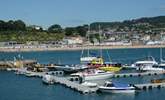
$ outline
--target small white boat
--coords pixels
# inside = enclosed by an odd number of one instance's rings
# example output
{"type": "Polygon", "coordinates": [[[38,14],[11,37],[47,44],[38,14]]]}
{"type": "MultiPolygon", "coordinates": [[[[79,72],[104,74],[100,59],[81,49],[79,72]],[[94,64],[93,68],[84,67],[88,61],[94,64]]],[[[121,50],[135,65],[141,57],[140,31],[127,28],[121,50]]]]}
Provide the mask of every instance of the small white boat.
{"type": "Polygon", "coordinates": [[[48,84],[54,84],[54,81],[51,75],[44,75],[42,79],[43,83],[48,84]]]}
{"type": "Polygon", "coordinates": [[[131,86],[127,84],[116,83],[110,82],[109,81],[105,83],[104,86],[100,86],[99,89],[99,91],[103,92],[112,93],[134,93],[135,91],[135,87],[131,86]]]}
{"type": "Polygon", "coordinates": [[[89,69],[83,72],[80,72],[72,74],[70,75],[75,76],[77,76],[82,77],[84,81],[95,80],[99,80],[111,78],[114,74],[113,72],[106,72],[101,70],[93,69],[89,69]]]}

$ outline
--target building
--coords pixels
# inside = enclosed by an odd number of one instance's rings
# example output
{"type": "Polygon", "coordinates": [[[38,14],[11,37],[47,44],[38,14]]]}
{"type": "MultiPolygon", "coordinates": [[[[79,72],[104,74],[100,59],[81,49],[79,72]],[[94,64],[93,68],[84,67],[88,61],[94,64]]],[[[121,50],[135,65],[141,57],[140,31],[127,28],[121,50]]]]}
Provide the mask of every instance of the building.
{"type": "Polygon", "coordinates": [[[81,37],[67,37],[63,39],[63,44],[70,45],[79,44],[83,44],[83,40],[85,40],[81,37]]]}

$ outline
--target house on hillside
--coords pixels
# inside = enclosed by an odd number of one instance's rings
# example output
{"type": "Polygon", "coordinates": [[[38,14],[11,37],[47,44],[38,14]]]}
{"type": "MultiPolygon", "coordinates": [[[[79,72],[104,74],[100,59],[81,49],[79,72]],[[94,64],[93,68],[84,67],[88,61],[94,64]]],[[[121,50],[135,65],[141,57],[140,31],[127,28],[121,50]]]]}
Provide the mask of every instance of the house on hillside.
{"type": "Polygon", "coordinates": [[[84,38],[80,37],[67,37],[63,39],[63,44],[66,45],[77,45],[75,44],[79,45],[83,44],[83,42],[84,38]]]}

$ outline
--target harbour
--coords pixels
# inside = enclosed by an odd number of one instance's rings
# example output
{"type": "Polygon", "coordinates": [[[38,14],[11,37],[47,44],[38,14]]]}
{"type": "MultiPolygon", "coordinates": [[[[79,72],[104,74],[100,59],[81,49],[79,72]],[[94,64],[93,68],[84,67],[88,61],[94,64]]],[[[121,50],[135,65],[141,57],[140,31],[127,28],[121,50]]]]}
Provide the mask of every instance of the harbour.
{"type": "MultiPolygon", "coordinates": [[[[83,97],[87,98],[85,97],[96,98],[91,95],[97,96],[95,97],[100,98],[104,98],[104,96],[108,96],[109,99],[114,96],[116,97],[114,98],[119,98],[115,96],[116,94],[110,94],[112,95],[101,93],[98,91],[98,87],[88,87],[81,84],[81,79],[78,77],[64,76],[60,74],[63,74],[62,71],[57,71],[51,72],[55,75],[50,75],[53,77],[54,83],[55,84],[50,85],[46,85],[42,84],[42,78],[45,74],[46,75],[51,73],[41,72],[34,72],[28,71],[22,75],[17,74],[19,75],[13,73],[13,71],[10,72],[2,71],[2,73],[10,74],[12,76],[16,78],[23,79],[31,80],[31,82],[35,81],[36,80],[38,81],[37,84],[41,85],[43,89],[43,87],[51,88],[54,87],[63,88],[59,91],[64,91],[68,93],[71,93],[80,97],[83,97]],[[59,76],[60,75],[62,76],[59,76]],[[25,76],[27,77],[24,77],[25,76]],[[87,95],[84,95],[85,94],[87,95]]],[[[134,97],[130,98],[127,96],[121,96],[122,98],[126,98],[129,100],[133,100],[136,98],[137,94],[144,94],[147,92],[143,90],[147,90],[150,94],[153,94],[149,92],[158,91],[161,93],[162,92],[163,94],[165,84],[163,83],[151,83],[150,81],[153,79],[165,78],[164,77],[165,72],[163,71],[138,72],[133,70],[127,69],[129,70],[122,70],[122,72],[116,73],[111,77],[105,80],[98,80],[98,86],[102,85],[107,81],[113,81],[126,83],[131,84],[131,85],[136,87],[136,93],[132,95],[130,95],[134,97]]],[[[36,53],[46,53],[44,52],[35,52],[31,53],[35,56],[36,53]]],[[[52,92],[51,95],[56,95],[58,94],[57,90],[56,92],[52,92]]],[[[26,53],[20,53],[25,56],[24,60],[26,57],[26,53]]],[[[37,60],[41,62],[46,60],[37,60]]],[[[152,53],[153,55],[154,53],[154,49],[152,53]]],[[[57,53],[55,52],[51,52],[51,54],[53,53],[57,53]]],[[[75,61],[75,63],[78,63],[78,61],[75,61]]],[[[19,99],[22,96],[18,96],[19,99]]],[[[64,62],[66,63],[67,58],[64,62]]],[[[71,97],[66,96],[66,97],[71,98],[71,97]]],[[[78,58],[78,54],[77,57],[74,58],[78,58]]],[[[153,56],[156,58],[158,57],[153,56]]],[[[121,50],[117,51],[120,52],[120,51],[121,50]]],[[[14,54],[17,55],[17,54],[18,53],[14,54]]],[[[68,56],[67,54],[66,58],[68,56]]],[[[49,60],[46,61],[49,62],[49,60]]],[[[73,63],[71,62],[70,62],[71,64],[73,63]]],[[[52,97],[56,98],[53,96],[52,96],[52,97]]],[[[148,49],[151,50],[153,49],[148,49]]],[[[50,58],[52,59],[51,56],[50,58]]],[[[105,58],[107,59],[106,56],[105,58]]],[[[88,81],[91,82],[93,81],[88,81]]],[[[146,97],[149,98],[151,97],[146,97]]],[[[114,52],[113,50],[112,52],[114,52]]],[[[61,53],[63,53],[62,51],[61,53]]],[[[29,53],[27,54],[29,55],[29,53]]],[[[31,57],[27,57],[29,58],[31,57]]],[[[42,58],[44,58],[43,56],[42,58]]],[[[17,81],[19,81],[18,79],[17,81]]],[[[0,85],[2,85],[1,83],[0,85]]],[[[131,50],[132,52],[132,49],[131,50]]],[[[136,53],[136,50],[135,51],[136,53]]],[[[50,94],[50,91],[49,92],[50,94]]]]}

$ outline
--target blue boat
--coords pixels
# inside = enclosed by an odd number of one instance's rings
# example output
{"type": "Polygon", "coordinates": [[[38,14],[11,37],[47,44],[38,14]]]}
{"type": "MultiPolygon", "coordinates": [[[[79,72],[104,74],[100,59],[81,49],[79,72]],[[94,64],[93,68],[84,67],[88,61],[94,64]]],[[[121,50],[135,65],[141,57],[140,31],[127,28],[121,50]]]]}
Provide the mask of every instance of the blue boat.
{"type": "Polygon", "coordinates": [[[135,87],[128,85],[130,84],[125,84],[117,83],[108,81],[106,82],[105,82],[104,86],[101,86],[99,87],[99,91],[103,92],[114,93],[134,93],[135,91],[135,87]]]}

